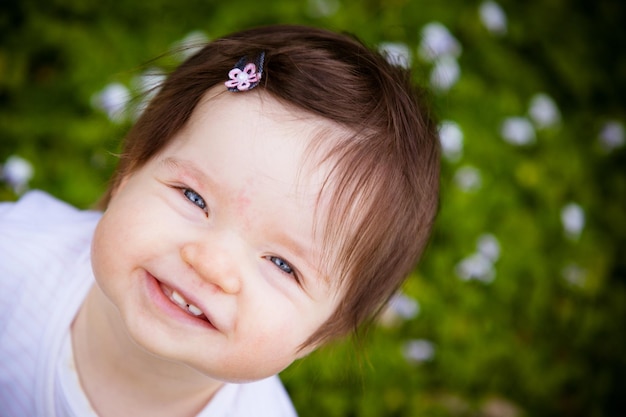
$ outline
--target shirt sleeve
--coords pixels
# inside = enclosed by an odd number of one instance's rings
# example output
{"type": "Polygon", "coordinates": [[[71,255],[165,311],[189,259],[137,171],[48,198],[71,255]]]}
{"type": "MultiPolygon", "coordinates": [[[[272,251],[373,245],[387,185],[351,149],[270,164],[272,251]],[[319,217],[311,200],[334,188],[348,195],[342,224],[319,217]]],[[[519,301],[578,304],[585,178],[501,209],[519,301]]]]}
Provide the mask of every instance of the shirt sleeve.
{"type": "Polygon", "coordinates": [[[85,245],[85,239],[74,239],[78,235],[89,235],[101,213],[90,211],[81,211],[41,191],[29,191],[16,202],[0,202],[0,336],[4,320],[14,304],[19,300],[20,289],[27,280],[42,279],[41,275],[65,269],[75,261],[67,258],[67,249],[79,245],[85,245]]]}

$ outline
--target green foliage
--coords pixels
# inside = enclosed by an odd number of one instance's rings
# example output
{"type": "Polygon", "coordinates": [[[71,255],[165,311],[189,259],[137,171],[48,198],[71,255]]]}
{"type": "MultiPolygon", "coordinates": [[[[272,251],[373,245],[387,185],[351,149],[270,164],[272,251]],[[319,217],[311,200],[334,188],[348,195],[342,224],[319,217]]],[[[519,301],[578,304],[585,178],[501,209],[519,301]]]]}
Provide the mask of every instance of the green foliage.
{"type": "MultiPolygon", "coordinates": [[[[607,121],[625,122],[626,33],[622,27],[626,9],[621,1],[501,1],[508,18],[507,34],[491,34],[480,21],[477,2],[446,1],[368,0],[357,2],[330,0],[256,2],[251,0],[213,1],[88,2],[81,0],[0,2],[0,165],[12,154],[30,160],[36,172],[29,187],[43,189],[80,207],[89,207],[103,191],[114,164],[118,143],[130,121],[115,123],[92,105],[94,95],[113,82],[132,87],[144,69],[173,63],[171,59],[151,62],[193,31],[203,31],[210,39],[249,26],[273,23],[305,23],[355,33],[367,43],[398,42],[410,47],[418,81],[427,83],[432,64],[420,61],[418,51],[423,26],[435,20],[445,25],[461,44],[460,79],[449,91],[433,94],[440,118],[455,122],[463,132],[463,156],[443,163],[441,209],[433,240],[418,270],[403,291],[419,302],[419,315],[387,325],[377,325],[362,338],[362,350],[348,340],[325,347],[286,370],[282,376],[301,416],[614,416],[624,409],[626,286],[626,218],[626,154],[623,147],[607,152],[598,139],[607,121]],[[538,93],[545,93],[558,104],[561,122],[548,128],[535,127],[536,143],[516,147],[501,138],[501,125],[510,116],[526,117],[531,99],[538,93]],[[476,240],[487,234],[495,238],[502,251],[492,265],[494,277],[460,280],[460,263],[476,252],[476,240]],[[566,236],[561,221],[562,209],[572,202],[584,211],[583,233],[566,236]],[[417,339],[432,342],[434,357],[421,360],[405,359],[406,342],[417,339]],[[478,174],[481,182],[466,191],[457,184],[462,172],[478,174]]],[[[18,198],[8,185],[0,185],[0,200],[18,198]]]]}

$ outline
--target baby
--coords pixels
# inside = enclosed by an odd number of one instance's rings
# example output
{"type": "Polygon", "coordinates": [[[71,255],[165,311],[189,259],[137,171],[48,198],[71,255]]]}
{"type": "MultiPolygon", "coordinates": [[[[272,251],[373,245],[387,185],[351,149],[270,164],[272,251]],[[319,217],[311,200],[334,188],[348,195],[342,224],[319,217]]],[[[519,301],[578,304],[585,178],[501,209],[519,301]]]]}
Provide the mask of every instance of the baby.
{"type": "Polygon", "coordinates": [[[208,44],[170,75],[126,137],[117,170],[101,203],[104,213],[78,211],[41,192],[30,192],[18,202],[0,205],[0,416],[295,416],[293,407],[276,374],[329,340],[346,335],[377,313],[414,267],[426,243],[436,213],[438,197],[439,155],[436,125],[426,105],[423,92],[412,86],[409,73],[350,37],[307,27],[273,26],[239,32],[208,44]]]}

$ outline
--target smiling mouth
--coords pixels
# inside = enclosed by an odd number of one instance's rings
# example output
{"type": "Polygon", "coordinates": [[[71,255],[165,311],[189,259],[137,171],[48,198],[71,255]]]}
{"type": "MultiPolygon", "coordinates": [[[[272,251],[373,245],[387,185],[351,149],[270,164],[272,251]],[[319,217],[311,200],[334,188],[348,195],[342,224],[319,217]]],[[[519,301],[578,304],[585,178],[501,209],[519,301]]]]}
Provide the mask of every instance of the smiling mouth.
{"type": "Polygon", "coordinates": [[[194,305],[188,302],[181,294],[176,291],[171,289],[163,284],[159,282],[160,287],[162,291],[168,298],[171,302],[177,306],[182,310],[188,314],[194,317],[205,321],[210,323],[210,322],[201,309],[194,305]]]}

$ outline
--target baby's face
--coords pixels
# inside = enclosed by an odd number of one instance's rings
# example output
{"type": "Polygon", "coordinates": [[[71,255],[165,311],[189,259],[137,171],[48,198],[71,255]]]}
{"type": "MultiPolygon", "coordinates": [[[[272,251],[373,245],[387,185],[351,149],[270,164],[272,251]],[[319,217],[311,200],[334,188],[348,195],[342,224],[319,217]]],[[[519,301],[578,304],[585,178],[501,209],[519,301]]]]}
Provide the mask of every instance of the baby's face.
{"type": "MultiPolygon", "coordinates": [[[[240,381],[260,379],[279,372],[304,353],[298,349],[333,313],[341,295],[326,277],[321,258],[321,237],[314,232],[315,214],[320,220],[329,217],[324,205],[315,211],[319,190],[326,173],[323,168],[315,167],[315,156],[303,158],[305,148],[320,128],[333,128],[330,123],[301,113],[291,112],[272,98],[257,92],[220,94],[199,104],[188,125],[172,143],[143,167],[122,182],[97,228],[92,249],[92,262],[98,285],[120,312],[121,322],[135,342],[150,352],[167,360],[184,363],[214,378],[227,381],[240,381]]],[[[323,230],[324,224],[321,220],[316,229],[323,230]]]]}

